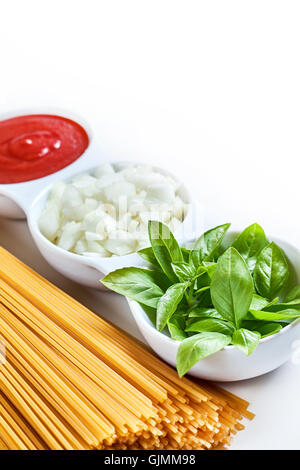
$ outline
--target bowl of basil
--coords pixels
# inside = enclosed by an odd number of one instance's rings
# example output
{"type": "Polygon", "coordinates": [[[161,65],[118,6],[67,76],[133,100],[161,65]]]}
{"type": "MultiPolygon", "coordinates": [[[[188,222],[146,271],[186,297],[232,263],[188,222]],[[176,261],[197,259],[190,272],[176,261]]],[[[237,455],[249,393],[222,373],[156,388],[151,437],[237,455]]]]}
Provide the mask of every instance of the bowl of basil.
{"type": "Polygon", "coordinates": [[[126,296],[132,313],[142,334],[148,343],[161,358],[176,368],[180,377],[188,373],[199,378],[220,381],[234,381],[252,378],[272,371],[290,359],[293,341],[300,338],[300,253],[297,248],[280,239],[266,236],[263,229],[256,223],[239,232],[230,231],[230,224],[220,225],[205,232],[193,243],[180,246],[168,228],[160,222],[149,221],[149,247],[138,251],[144,266],[124,267],[108,274],[102,279],[103,285],[116,292],[126,296]]]}

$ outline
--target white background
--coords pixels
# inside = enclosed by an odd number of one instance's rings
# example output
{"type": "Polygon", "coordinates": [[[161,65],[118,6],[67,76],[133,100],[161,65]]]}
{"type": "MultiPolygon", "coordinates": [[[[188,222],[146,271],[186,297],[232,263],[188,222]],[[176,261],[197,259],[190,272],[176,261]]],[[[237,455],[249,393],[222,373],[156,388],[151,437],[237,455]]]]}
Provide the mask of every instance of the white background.
{"type": "MultiPolygon", "coordinates": [[[[0,112],[4,113],[24,109],[39,109],[47,111],[53,107],[72,111],[84,117],[93,128],[95,151],[99,152],[99,159],[138,159],[159,164],[171,169],[187,182],[206,211],[206,226],[229,221],[240,226],[256,221],[262,224],[268,233],[283,237],[300,247],[299,197],[300,113],[300,3],[296,0],[178,1],[52,0],[0,1],[0,112]]],[[[300,448],[299,403],[300,367],[289,363],[278,371],[260,379],[232,385],[232,389],[250,400],[257,417],[235,441],[233,448],[300,448]]],[[[82,290],[81,297],[110,312],[114,320],[124,322],[123,327],[134,328],[128,312],[117,313],[117,305],[124,307],[123,300],[82,290]]],[[[24,252],[17,243],[31,243],[23,233],[25,226],[17,222],[0,221],[2,231],[0,241],[24,258],[24,252]]],[[[26,260],[46,274],[54,276],[37,255],[26,260]]],[[[71,285],[57,276],[56,280],[71,289],[71,285]]]]}

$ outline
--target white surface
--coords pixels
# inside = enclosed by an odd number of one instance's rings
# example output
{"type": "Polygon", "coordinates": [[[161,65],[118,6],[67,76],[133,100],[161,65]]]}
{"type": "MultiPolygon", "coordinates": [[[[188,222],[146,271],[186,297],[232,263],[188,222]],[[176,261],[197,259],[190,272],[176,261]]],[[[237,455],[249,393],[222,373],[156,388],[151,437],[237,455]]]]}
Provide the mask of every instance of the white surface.
{"type": "MultiPolygon", "coordinates": [[[[299,29],[300,3],[296,0],[210,1],[142,0],[112,1],[90,0],[83,3],[77,0],[11,1],[2,3],[0,37],[1,46],[0,103],[1,112],[34,107],[46,110],[50,106],[67,108],[85,117],[93,128],[100,154],[111,160],[142,160],[168,167],[189,184],[206,208],[206,226],[231,220],[241,225],[257,221],[269,232],[299,246],[299,154],[300,94],[299,29]]],[[[298,391],[300,379],[300,366],[289,364],[278,371],[260,379],[232,386],[234,390],[252,401],[252,408],[259,416],[235,439],[234,448],[300,448],[298,391]]],[[[1,222],[0,238],[13,251],[88,304],[97,306],[97,311],[105,311],[112,320],[136,331],[124,301],[120,298],[90,291],[72,284],[53,272],[40,257],[25,248],[27,235],[22,222],[1,222]]]]}

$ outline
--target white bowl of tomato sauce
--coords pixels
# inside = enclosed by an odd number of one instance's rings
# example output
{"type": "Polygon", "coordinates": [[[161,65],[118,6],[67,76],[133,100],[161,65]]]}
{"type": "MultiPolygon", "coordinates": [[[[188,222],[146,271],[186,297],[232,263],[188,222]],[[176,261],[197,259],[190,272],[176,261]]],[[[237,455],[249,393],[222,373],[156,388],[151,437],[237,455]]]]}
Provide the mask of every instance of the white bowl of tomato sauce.
{"type": "Polygon", "coordinates": [[[56,175],[76,162],[85,155],[90,146],[91,134],[86,123],[81,119],[68,113],[48,113],[44,114],[36,112],[13,115],[5,115],[0,122],[0,216],[15,218],[24,218],[25,214],[18,202],[14,200],[14,193],[24,186],[28,192],[32,191],[36,181],[48,183],[51,176],[56,175]]]}

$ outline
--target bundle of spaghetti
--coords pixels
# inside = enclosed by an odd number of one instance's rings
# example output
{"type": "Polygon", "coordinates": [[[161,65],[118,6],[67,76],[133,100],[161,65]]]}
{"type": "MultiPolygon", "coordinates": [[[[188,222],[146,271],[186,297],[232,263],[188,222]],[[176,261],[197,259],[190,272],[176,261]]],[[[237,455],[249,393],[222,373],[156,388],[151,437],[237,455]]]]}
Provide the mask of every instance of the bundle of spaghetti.
{"type": "Polygon", "coordinates": [[[6,346],[6,360],[0,367],[0,449],[150,449],[181,449],[185,450],[218,448],[229,444],[232,435],[244,427],[240,422],[244,417],[252,418],[247,402],[211,385],[178,377],[176,371],[157,358],[145,345],[92,312],[35,272],[5,250],[0,247],[0,339],[6,346]]]}

